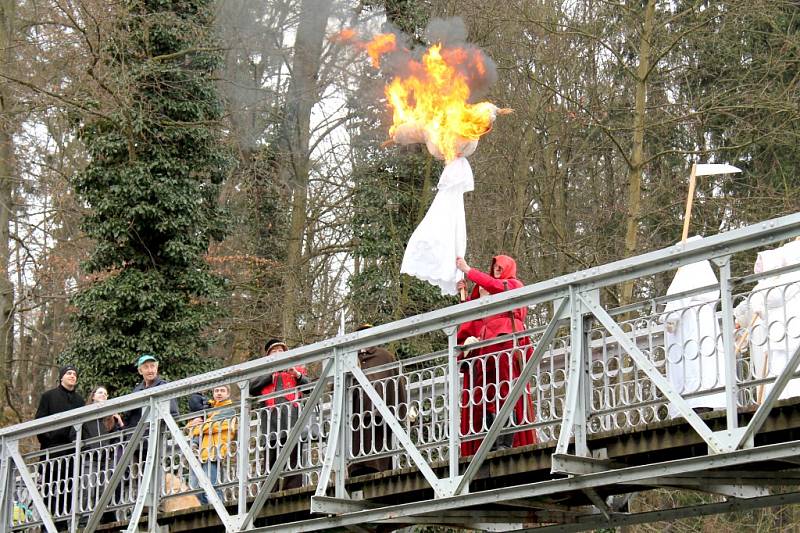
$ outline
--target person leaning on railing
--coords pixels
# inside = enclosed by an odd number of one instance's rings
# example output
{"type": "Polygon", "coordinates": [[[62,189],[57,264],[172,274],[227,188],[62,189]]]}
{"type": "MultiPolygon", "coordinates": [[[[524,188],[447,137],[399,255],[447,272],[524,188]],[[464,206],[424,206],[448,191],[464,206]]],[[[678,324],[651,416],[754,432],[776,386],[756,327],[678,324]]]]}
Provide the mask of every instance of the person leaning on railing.
{"type": "MultiPolygon", "coordinates": [[[[482,407],[485,406],[485,425],[487,432],[493,423],[497,413],[503,405],[513,383],[519,376],[530,350],[530,337],[524,336],[478,349],[474,357],[480,357],[480,364],[474,364],[471,377],[473,394],[481,386],[483,393],[479,403],[468,401],[462,406],[462,420],[477,422],[478,426],[473,426],[472,431],[481,431],[482,407]]],[[[482,298],[481,289],[487,294],[496,294],[519,288],[524,285],[516,276],[516,263],[510,256],[498,255],[493,258],[489,274],[469,266],[463,258],[457,257],[456,265],[474,285],[470,299],[482,298]]],[[[462,344],[471,335],[483,341],[525,330],[526,306],[462,324],[457,337],[462,344]]],[[[523,446],[536,443],[536,436],[533,429],[498,436],[491,449],[496,449],[523,446]]],[[[517,424],[533,421],[534,415],[530,393],[526,390],[515,405],[512,417],[517,424]]],[[[476,451],[481,441],[471,441],[462,444],[462,455],[473,455],[476,451]]],[[[466,284],[463,280],[458,283],[458,289],[466,288],[466,284]]]]}
{"type": "MultiPolygon", "coordinates": [[[[250,396],[269,396],[263,400],[266,408],[261,415],[261,432],[267,439],[265,450],[268,466],[272,468],[289,433],[299,417],[301,392],[296,388],[308,383],[306,366],[300,365],[251,380],[249,390],[250,396]]],[[[267,358],[289,350],[285,343],[277,339],[271,339],[265,344],[264,353],[267,358]]],[[[283,490],[302,486],[302,475],[293,475],[284,477],[283,490]]],[[[296,467],[301,447],[298,443],[292,450],[287,467],[296,467]]]]}
{"type": "MultiPolygon", "coordinates": [[[[81,485],[86,509],[91,509],[102,488],[100,479],[110,479],[116,456],[122,450],[117,450],[113,445],[109,447],[110,441],[100,438],[125,428],[120,414],[114,414],[85,422],[82,426],[82,440],[87,443],[83,446],[84,453],[82,459],[82,481],[81,485]],[[105,471],[106,475],[102,475],[105,471]]],[[[108,388],[102,385],[94,386],[88,397],[88,405],[105,403],[109,398],[108,388]]],[[[114,512],[105,512],[101,520],[103,522],[110,522],[115,520],[114,512]]]]}
{"type": "MultiPolygon", "coordinates": [[[[137,372],[141,375],[143,379],[131,392],[134,393],[151,388],[169,383],[159,375],[159,362],[155,356],[151,354],[143,354],[138,359],[136,363],[137,372]]],[[[140,406],[129,411],[125,415],[125,423],[127,427],[133,428],[140,422],[142,415],[142,410],[140,406]]],[[[171,399],[169,404],[170,406],[170,412],[174,418],[178,417],[180,413],[176,399],[171,399]]]]}
{"type": "MultiPolygon", "coordinates": [[[[229,444],[235,437],[237,426],[236,412],[232,405],[230,397],[230,387],[226,385],[221,385],[214,388],[212,392],[212,399],[208,402],[210,410],[204,420],[201,416],[193,419],[186,426],[192,430],[193,439],[199,439],[198,454],[204,471],[214,486],[218,486],[222,481],[222,462],[228,455],[229,444]]],[[[197,476],[192,472],[190,476],[190,488],[195,489],[200,486],[197,476]]],[[[202,505],[208,504],[208,499],[206,493],[202,493],[197,497],[202,505]]],[[[216,489],[219,496],[223,498],[222,490],[216,489]]]]}

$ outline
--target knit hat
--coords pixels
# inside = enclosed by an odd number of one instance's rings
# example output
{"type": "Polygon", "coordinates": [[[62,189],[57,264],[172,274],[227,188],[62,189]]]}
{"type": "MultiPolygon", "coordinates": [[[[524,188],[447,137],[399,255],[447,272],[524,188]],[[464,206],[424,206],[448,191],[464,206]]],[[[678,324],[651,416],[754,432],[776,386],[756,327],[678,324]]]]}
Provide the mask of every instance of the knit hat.
{"type": "Polygon", "coordinates": [[[78,374],[78,370],[77,369],[74,365],[68,364],[69,365],[62,366],[59,371],[59,382],[69,370],[73,371],[77,374],[78,374]]]}
{"type": "Polygon", "coordinates": [[[288,346],[284,342],[274,338],[267,341],[264,349],[266,354],[269,354],[270,350],[278,346],[282,347],[287,351],[289,350],[288,346]]]}

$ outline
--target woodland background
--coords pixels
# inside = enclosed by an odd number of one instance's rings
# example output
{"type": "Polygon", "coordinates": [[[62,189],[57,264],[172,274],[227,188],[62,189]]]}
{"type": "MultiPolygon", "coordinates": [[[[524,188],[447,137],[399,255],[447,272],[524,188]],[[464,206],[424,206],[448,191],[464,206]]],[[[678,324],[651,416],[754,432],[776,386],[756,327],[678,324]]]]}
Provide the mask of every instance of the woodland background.
{"type": "MultiPolygon", "coordinates": [[[[132,361],[142,350],[161,354],[165,376],[171,379],[248,359],[272,336],[298,346],[337,334],[341,309],[347,308],[348,332],[359,322],[382,323],[455,303],[431,288],[398,273],[405,242],[430,203],[441,166],[420,147],[382,149],[390,118],[381,92],[386,78],[355,50],[326,38],[350,26],[369,34],[391,27],[404,33],[408,46],[426,45],[426,25],[434,18],[462,17],[470,41],[495,61],[498,80],[483,97],[516,112],[499,119],[471,158],[477,188],[466,197],[470,264],[484,268],[497,252],[517,258],[520,278],[529,283],[674,244],[679,240],[691,161],[729,162],[745,170],[740,174],[700,178],[691,232],[708,235],[798,210],[800,195],[800,3],[796,0],[659,1],[655,0],[367,0],[357,1],[293,0],[0,0],[0,426],[30,418],[41,391],[54,385],[59,362],[78,362],[85,387],[102,380],[122,394],[137,380],[132,361]]],[[[647,286],[627,285],[602,296],[610,305],[665,291],[668,278],[647,286]]],[[[436,338],[393,347],[402,357],[429,349],[436,338]]],[[[696,527],[722,529],[726,519],[711,518],[696,527]]],[[[774,527],[776,518],[754,514],[750,519],[774,527]]]]}

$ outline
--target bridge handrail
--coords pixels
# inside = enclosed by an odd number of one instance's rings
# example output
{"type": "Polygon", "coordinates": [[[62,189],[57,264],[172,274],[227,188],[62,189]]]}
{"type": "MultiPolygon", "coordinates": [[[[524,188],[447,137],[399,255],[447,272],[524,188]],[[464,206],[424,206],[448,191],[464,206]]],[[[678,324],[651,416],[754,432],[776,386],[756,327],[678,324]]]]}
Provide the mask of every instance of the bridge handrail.
{"type": "Polygon", "coordinates": [[[42,431],[66,427],[147,405],[151,401],[164,401],[207,389],[217,383],[246,380],[286,367],[320,361],[330,356],[334,350],[349,352],[458,325],[468,320],[487,316],[513,308],[549,302],[566,296],[570,288],[577,286],[583,290],[594,289],[673,269],[705,259],[711,259],[758,247],[766,246],[800,234],[800,213],[795,213],[690,242],[681,243],[662,249],[569,274],[477,300],[452,306],[292,349],[282,355],[250,361],[195,376],[191,376],[157,387],[112,399],[101,405],[93,405],[0,429],[0,439],[18,439],[33,436],[42,431]]]}

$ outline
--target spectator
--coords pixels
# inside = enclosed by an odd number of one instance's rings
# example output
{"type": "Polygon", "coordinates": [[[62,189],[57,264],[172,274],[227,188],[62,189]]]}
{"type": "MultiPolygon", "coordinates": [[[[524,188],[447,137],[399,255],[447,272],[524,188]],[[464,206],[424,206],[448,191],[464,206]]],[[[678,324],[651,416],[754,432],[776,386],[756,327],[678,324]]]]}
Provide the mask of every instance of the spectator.
{"type": "MultiPolygon", "coordinates": [[[[353,412],[361,415],[360,424],[354,425],[352,433],[352,450],[355,457],[365,454],[385,452],[393,448],[391,441],[391,433],[378,410],[360,387],[354,387],[352,395],[353,412]]],[[[389,409],[397,415],[398,409],[406,404],[406,390],[403,382],[398,383],[398,368],[393,366],[378,372],[366,373],[369,379],[389,409]]],[[[373,368],[394,363],[398,360],[393,353],[382,347],[371,347],[363,349],[358,352],[359,367],[364,371],[373,368]]],[[[354,463],[349,466],[348,472],[350,477],[370,474],[392,469],[392,457],[382,457],[354,463]]],[[[361,331],[374,326],[370,324],[363,324],[356,331],[361,331]]]]}
{"type": "MultiPolygon", "coordinates": [[[[144,354],[136,361],[136,367],[138,372],[144,380],[135,387],[132,392],[135,393],[149,388],[163,385],[169,383],[159,376],[159,363],[156,357],[150,354],[144,354]]],[[[142,411],[140,407],[127,412],[125,418],[126,427],[133,428],[141,421],[142,411]]],[[[174,418],[180,415],[176,398],[170,401],[170,412],[174,418]]]]}
{"type": "MultiPolygon", "coordinates": [[[[308,383],[306,368],[302,364],[289,369],[275,372],[269,375],[251,381],[249,391],[251,396],[263,396],[281,393],[264,399],[265,408],[261,415],[261,433],[267,436],[267,445],[265,451],[267,455],[267,463],[271,469],[293,426],[299,415],[301,394],[297,387],[308,383]]],[[[266,357],[272,356],[287,351],[288,347],[285,343],[277,339],[271,339],[265,344],[264,353],[266,357]]],[[[283,490],[302,486],[302,476],[298,475],[284,477],[283,490]]],[[[298,466],[301,447],[299,444],[293,448],[289,461],[286,465],[286,469],[298,466]]]]}
{"type": "MultiPolygon", "coordinates": [[[[42,432],[37,435],[41,449],[49,452],[41,464],[41,481],[42,491],[46,495],[46,503],[54,518],[69,517],[72,506],[72,495],[64,489],[72,475],[74,450],[69,448],[53,449],[75,443],[76,435],[74,429],[69,426],[42,432]]],[[[35,418],[37,419],[79,408],[84,406],[84,400],[76,391],[78,377],[77,368],[69,364],[60,368],[58,386],[43,393],[40,399],[35,418]]]]}
{"type": "MultiPolygon", "coordinates": [[[[235,436],[237,420],[230,396],[230,390],[228,384],[213,388],[212,399],[209,403],[210,411],[204,421],[196,422],[197,418],[192,420],[187,427],[193,428],[192,432],[193,438],[199,440],[199,458],[205,472],[214,486],[219,485],[222,481],[221,468],[223,459],[228,456],[228,445],[235,436]]],[[[190,488],[195,489],[201,486],[193,471],[190,476],[190,488]]],[[[198,497],[202,505],[208,504],[208,499],[206,493],[201,493],[198,497]]],[[[216,489],[219,496],[223,498],[222,490],[216,489]]]]}
{"type": "MultiPolygon", "coordinates": [[[[125,426],[119,413],[108,416],[87,422],[83,424],[82,434],[83,440],[86,440],[105,435],[111,432],[123,429],[125,426]]],[[[103,403],[109,398],[108,390],[105,386],[99,385],[93,389],[88,398],[88,404],[103,403]]],[[[86,448],[96,448],[99,444],[89,444],[86,448]]]]}
{"type": "MultiPolygon", "coordinates": [[[[465,377],[465,383],[471,383],[471,400],[469,385],[465,384],[466,400],[462,406],[462,435],[482,430],[483,409],[485,408],[485,431],[489,429],[509,392],[512,384],[519,376],[529,351],[530,339],[526,335],[473,350],[472,356],[480,363],[466,365],[468,373],[471,366],[471,375],[465,377]],[[476,423],[481,424],[464,431],[464,423],[476,423]],[[474,398],[483,390],[483,398],[474,398]]],[[[522,287],[523,283],[516,278],[516,263],[510,256],[498,255],[493,258],[489,274],[470,267],[461,256],[456,259],[456,266],[475,284],[469,300],[481,297],[485,294],[495,294],[522,287]]],[[[524,323],[528,309],[523,307],[463,324],[458,333],[458,341],[464,343],[470,336],[485,341],[504,335],[517,333],[525,329],[524,323]]],[[[498,436],[491,449],[497,449],[529,445],[536,443],[536,435],[532,429],[498,436]]],[[[526,391],[517,402],[510,418],[516,425],[533,422],[534,415],[530,392],[526,391]]],[[[473,455],[481,444],[479,440],[462,443],[462,455],[473,455]]],[[[457,288],[465,287],[465,281],[460,281],[457,288]]]]}
{"type": "MultiPolygon", "coordinates": [[[[117,453],[117,446],[109,446],[109,439],[98,438],[124,428],[124,424],[119,414],[114,414],[86,422],[82,425],[82,437],[84,441],[90,441],[84,447],[85,453],[82,454],[82,466],[83,480],[81,485],[85,509],[93,509],[95,502],[99,499],[105,486],[100,481],[110,479],[117,453]],[[101,476],[102,471],[105,475],[101,476]]],[[[108,389],[102,385],[94,387],[88,398],[88,404],[103,403],[109,398],[108,389]]],[[[101,522],[105,523],[115,521],[115,512],[107,511],[101,518],[101,522]]]]}
{"type": "MultiPolygon", "coordinates": [[[[85,406],[83,398],[77,393],[76,389],[78,378],[77,369],[72,365],[67,365],[60,368],[58,386],[43,393],[40,399],[35,418],[37,419],[85,406]]],[[[44,432],[37,435],[42,450],[73,443],[75,439],[75,434],[71,426],[44,432]]]]}

